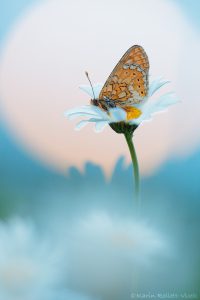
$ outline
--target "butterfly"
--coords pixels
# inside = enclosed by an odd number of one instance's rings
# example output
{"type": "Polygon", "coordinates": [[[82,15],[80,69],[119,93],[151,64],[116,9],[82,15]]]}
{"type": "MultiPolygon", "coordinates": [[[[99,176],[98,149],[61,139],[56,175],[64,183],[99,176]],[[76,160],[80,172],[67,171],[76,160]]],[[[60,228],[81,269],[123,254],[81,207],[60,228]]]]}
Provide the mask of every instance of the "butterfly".
{"type": "MultiPolygon", "coordinates": [[[[106,81],[99,95],[99,99],[92,99],[90,104],[97,106],[107,112],[110,108],[119,107],[123,108],[129,115],[127,119],[131,118],[131,115],[137,115],[137,108],[133,106],[142,102],[148,94],[149,81],[148,80],[149,66],[149,62],[148,57],[146,53],[142,47],[138,45],[135,45],[130,48],[127,51],[122,57],[117,64],[106,81]]],[[[87,77],[89,75],[86,73],[87,77]]]]}

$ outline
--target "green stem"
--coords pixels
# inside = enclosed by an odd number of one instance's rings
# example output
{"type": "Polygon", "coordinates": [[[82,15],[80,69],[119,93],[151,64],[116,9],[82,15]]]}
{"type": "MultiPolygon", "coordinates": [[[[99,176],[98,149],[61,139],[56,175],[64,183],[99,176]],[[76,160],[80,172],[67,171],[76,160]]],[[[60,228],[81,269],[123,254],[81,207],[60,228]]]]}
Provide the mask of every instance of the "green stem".
{"type": "Polygon", "coordinates": [[[123,134],[125,135],[126,141],[128,145],[132,161],[134,174],[134,179],[135,191],[135,195],[137,203],[137,207],[139,211],[139,199],[140,185],[139,168],[136,152],[134,146],[132,139],[132,134],[128,133],[123,134]]]}

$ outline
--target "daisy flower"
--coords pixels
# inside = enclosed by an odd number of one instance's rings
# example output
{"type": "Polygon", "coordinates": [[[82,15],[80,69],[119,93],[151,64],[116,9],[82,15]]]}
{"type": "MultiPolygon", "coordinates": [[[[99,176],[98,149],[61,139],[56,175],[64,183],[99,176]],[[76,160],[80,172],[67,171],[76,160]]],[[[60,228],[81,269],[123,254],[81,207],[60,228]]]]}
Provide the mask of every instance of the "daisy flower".
{"type": "MultiPolygon", "coordinates": [[[[172,93],[168,93],[164,94],[157,99],[153,101],[149,101],[152,96],[163,86],[169,82],[160,78],[153,81],[150,85],[148,95],[141,103],[136,104],[132,105],[130,111],[125,110],[120,107],[111,108],[106,111],[101,109],[97,106],[91,105],[86,105],[71,109],[65,112],[65,116],[71,120],[80,117],[85,119],[78,122],[75,128],[79,130],[85,126],[90,123],[95,123],[95,132],[101,132],[109,124],[116,132],[120,133],[124,133],[125,127],[126,125],[132,126],[134,131],[142,122],[150,120],[155,113],[166,111],[168,107],[178,102],[176,96],[172,93]]],[[[93,91],[94,93],[95,99],[98,99],[101,90],[103,86],[102,84],[95,84],[92,92],[92,87],[89,85],[81,85],[80,89],[87,93],[89,96],[93,98],[93,91]]]]}
{"type": "MultiPolygon", "coordinates": [[[[26,222],[20,219],[12,219],[6,223],[0,222],[0,299],[11,300],[21,300],[52,299],[51,297],[55,292],[60,283],[60,279],[62,275],[60,259],[60,253],[57,249],[53,249],[51,243],[48,242],[40,237],[34,225],[30,222],[26,222]]],[[[53,299],[61,299],[57,297],[53,299]]]]}

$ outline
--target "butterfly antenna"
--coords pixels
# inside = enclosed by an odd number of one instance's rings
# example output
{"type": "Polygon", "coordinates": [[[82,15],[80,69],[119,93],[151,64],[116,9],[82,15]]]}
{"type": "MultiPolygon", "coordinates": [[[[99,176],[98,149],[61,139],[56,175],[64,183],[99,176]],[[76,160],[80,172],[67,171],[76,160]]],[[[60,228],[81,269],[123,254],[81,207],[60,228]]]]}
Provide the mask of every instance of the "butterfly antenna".
{"type": "Polygon", "coordinates": [[[87,71],[85,71],[86,76],[89,82],[92,89],[92,92],[95,100],[95,95],[92,83],[89,77],[89,75],[87,71]]]}

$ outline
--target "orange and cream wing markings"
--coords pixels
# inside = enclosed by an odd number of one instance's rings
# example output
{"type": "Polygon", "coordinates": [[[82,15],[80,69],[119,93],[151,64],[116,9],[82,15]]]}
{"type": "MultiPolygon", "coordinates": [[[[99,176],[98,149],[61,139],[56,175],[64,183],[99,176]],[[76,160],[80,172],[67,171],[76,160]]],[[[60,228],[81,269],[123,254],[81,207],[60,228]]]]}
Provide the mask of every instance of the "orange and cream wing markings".
{"type": "Polygon", "coordinates": [[[140,46],[133,46],[125,53],[108,78],[99,95],[99,100],[102,105],[104,100],[109,100],[119,106],[123,107],[125,109],[129,106],[135,104],[140,103],[148,93],[148,79],[149,63],[148,58],[143,48],[140,46]]]}

